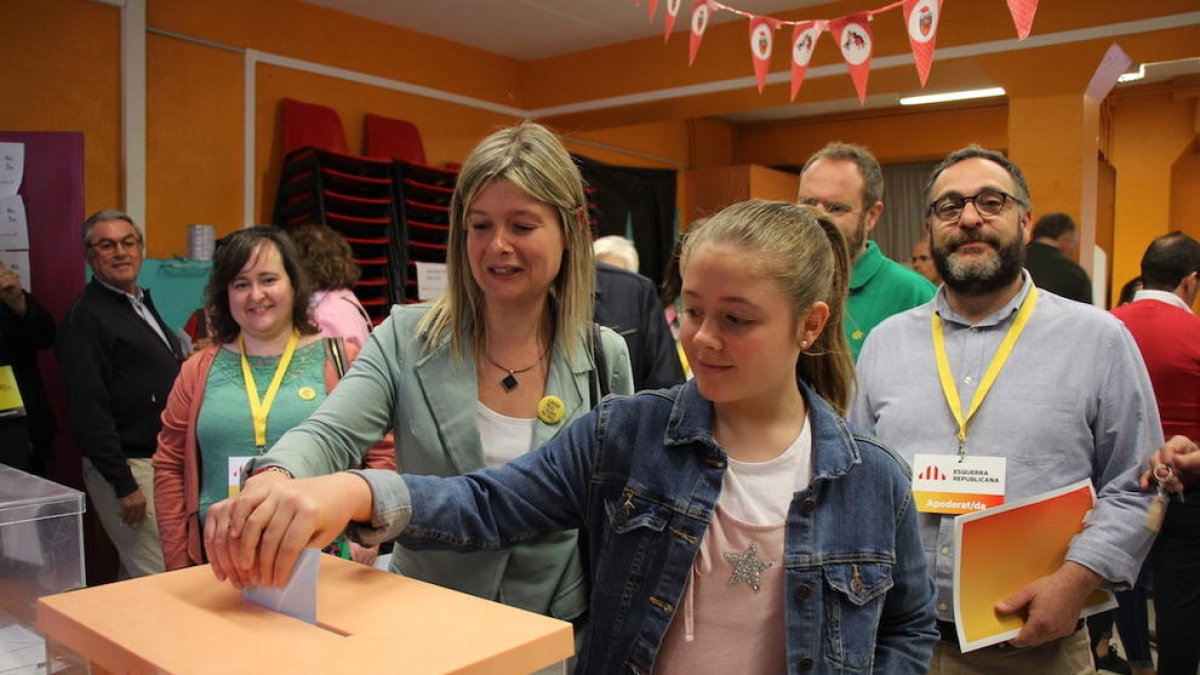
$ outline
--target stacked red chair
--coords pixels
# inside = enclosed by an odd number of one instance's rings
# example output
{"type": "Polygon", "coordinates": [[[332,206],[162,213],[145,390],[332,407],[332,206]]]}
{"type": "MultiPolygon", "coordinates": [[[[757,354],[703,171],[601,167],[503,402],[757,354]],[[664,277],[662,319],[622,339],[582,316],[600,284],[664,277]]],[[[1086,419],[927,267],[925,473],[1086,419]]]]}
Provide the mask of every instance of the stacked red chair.
{"type": "Polygon", "coordinates": [[[404,251],[403,294],[409,302],[418,300],[416,263],[446,263],[449,232],[449,213],[450,199],[459,174],[457,168],[436,167],[428,165],[419,131],[409,122],[368,113],[364,120],[364,144],[369,155],[393,160],[393,197],[397,206],[404,251]]]}
{"type": "Polygon", "coordinates": [[[405,301],[402,274],[406,265],[397,210],[393,193],[393,161],[348,154],[344,132],[336,111],[323,106],[286,99],[282,102],[284,163],[274,209],[274,222],[285,229],[309,222],[321,223],[339,232],[350,245],[362,273],[354,289],[355,294],[376,324],[385,319],[392,304],[405,301]]]}

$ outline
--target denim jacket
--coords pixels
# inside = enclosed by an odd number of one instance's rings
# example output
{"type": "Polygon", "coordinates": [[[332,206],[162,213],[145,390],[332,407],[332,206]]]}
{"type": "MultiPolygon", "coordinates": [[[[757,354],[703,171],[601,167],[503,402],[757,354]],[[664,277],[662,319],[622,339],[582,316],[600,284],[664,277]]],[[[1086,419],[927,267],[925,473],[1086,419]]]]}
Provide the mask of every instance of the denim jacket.
{"type": "MultiPolygon", "coordinates": [[[[374,502],[373,523],[351,524],[351,535],[370,543],[392,538],[409,548],[496,549],[541,533],[579,527],[585,534],[592,581],[589,636],[578,660],[577,673],[652,673],[658,650],[682,598],[692,565],[716,504],[728,459],[711,435],[712,406],[691,382],[672,389],[609,399],[538,450],[497,469],[446,478],[367,470],[358,472],[371,486],[374,502]]],[[[801,384],[811,415],[813,478],[808,488],[794,494],[787,517],[785,555],[787,660],[789,673],[925,673],[936,638],[932,587],[921,548],[906,467],[890,450],[852,431],[824,400],[801,384]]]]}

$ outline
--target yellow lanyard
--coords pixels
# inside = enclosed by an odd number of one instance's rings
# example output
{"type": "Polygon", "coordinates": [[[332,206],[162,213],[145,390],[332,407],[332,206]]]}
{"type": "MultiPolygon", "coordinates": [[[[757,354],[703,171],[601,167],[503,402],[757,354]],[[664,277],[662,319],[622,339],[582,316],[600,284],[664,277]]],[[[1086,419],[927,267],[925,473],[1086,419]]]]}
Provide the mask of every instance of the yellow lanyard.
{"type": "Polygon", "coordinates": [[[960,457],[964,455],[967,436],[967,427],[971,419],[979,408],[1009,357],[1014,346],[1033,312],[1038,290],[1031,283],[1029,292],[1023,301],[1014,320],[996,353],[971,401],[970,407],[965,418],[962,412],[961,401],[946,352],[944,332],[941,320],[937,312],[933,313],[931,318],[933,342],[939,377],[944,395],[958,426],[957,436],[959,443],[958,450],[960,457]]]}
{"type": "Polygon", "coordinates": [[[252,371],[247,356],[243,337],[239,334],[238,341],[241,353],[241,365],[253,421],[256,447],[263,448],[267,441],[267,418],[282,381],[295,351],[299,340],[299,333],[294,330],[286,345],[264,399],[260,401],[252,371]]]}

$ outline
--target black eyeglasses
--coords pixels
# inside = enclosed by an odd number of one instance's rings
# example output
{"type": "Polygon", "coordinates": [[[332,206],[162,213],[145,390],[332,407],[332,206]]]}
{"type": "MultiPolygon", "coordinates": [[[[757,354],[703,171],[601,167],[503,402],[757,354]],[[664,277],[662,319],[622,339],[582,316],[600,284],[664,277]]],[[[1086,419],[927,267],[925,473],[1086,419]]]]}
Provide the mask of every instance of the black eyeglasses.
{"type": "Polygon", "coordinates": [[[138,237],[134,235],[130,235],[120,240],[101,239],[92,243],[91,246],[104,255],[108,255],[113,253],[119,248],[130,250],[137,250],[143,241],[138,237]]]}
{"type": "Polygon", "coordinates": [[[1014,196],[1002,191],[989,189],[985,189],[970,197],[954,194],[947,195],[933,202],[929,208],[929,212],[936,216],[940,221],[947,223],[957,222],[961,216],[967,202],[973,203],[980,215],[987,217],[993,217],[1000,214],[1005,208],[1009,201],[1025,206],[1023,201],[1014,196]]]}

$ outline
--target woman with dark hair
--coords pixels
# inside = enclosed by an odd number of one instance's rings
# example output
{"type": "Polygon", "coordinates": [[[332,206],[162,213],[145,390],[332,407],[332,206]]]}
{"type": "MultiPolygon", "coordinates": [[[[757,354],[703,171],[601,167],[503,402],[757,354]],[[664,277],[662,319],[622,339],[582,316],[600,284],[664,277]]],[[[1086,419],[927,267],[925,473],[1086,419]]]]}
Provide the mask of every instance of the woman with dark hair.
{"type": "Polygon", "coordinates": [[[321,335],[328,337],[340,337],[360,348],[365,344],[371,329],[371,319],[351,289],[362,273],[353,260],[350,246],[339,233],[325,225],[310,223],[288,230],[288,234],[294,243],[313,287],[313,291],[309,307],[309,315],[321,335]]]}
{"type": "MultiPolygon", "coordinates": [[[[211,317],[214,344],[197,352],[184,364],[168,398],[154,458],[156,507],[166,569],[171,570],[202,563],[201,533],[208,506],[237,492],[241,467],[251,458],[266,452],[282,434],[304,420],[320,405],[359,349],[339,339],[321,340],[307,316],[310,288],[293,243],[277,227],[263,226],[237,231],[218,242],[211,276],[205,291],[205,305],[211,317]]],[[[365,467],[396,468],[390,436],[366,454],[365,467]]]]}

